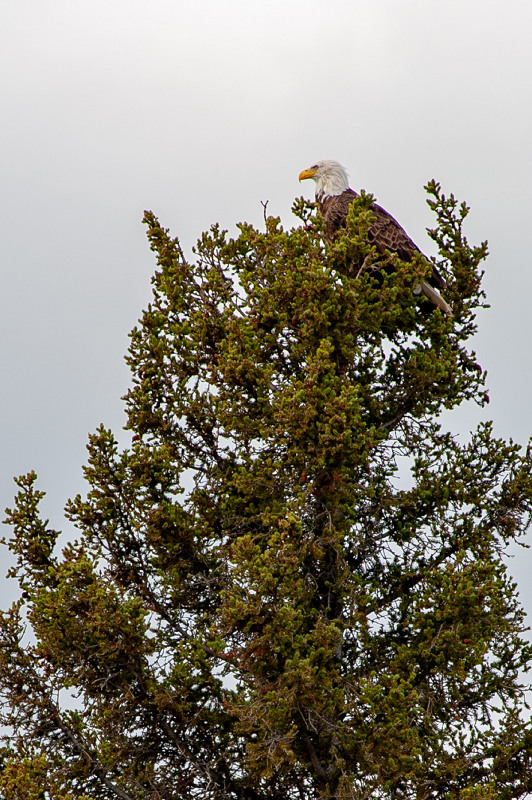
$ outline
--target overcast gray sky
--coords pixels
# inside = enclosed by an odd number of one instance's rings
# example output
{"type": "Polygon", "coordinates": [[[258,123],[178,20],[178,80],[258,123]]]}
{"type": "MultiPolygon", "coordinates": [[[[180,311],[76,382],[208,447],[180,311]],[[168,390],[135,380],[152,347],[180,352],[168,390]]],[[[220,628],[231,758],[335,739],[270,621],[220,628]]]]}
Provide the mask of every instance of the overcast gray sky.
{"type": "MultiPolygon", "coordinates": [[[[470,242],[490,241],[485,284],[492,310],[482,312],[475,345],[480,363],[489,371],[490,406],[484,411],[466,407],[453,415],[452,426],[464,435],[481,419],[493,418],[497,434],[525,443],[532,432],[529,354],[532,325],[529,202],[531,158],[532,4],[527,0],[326,0],[90,0],[3,0],[0,35],[2,288],[1,341],[2,376],[0,501],[2,508],[13,502],[13,476],[35,468],[48,495],[44,508],[55,526],[65,528],[61,512],[66,499],[84,488],[81,471],[88,434],[101,422],[113,428],[119,438],[124,419],[121,398],[130,378],[123,361],[130,331],[151,296],[150,278],[155,266],[140,223],[144,208],[152,209],[189,250],[204,229],[216,220],[233,231],[236,221],[262,222],[262,202],[288,226],[296,222],[289,209],[296,195],[312,196],[313,183],[297,185],[298,172],[320,158],[337,158],[349,168],[352,187],[370,190],[428,253],[434,252],[424,230],[433,223],[422,186],[433,177],[473,207],[465,228],[470,242]]],[[[532,614],[531,557],[527,551],[510,562],[525,605],[532,614]]]]}

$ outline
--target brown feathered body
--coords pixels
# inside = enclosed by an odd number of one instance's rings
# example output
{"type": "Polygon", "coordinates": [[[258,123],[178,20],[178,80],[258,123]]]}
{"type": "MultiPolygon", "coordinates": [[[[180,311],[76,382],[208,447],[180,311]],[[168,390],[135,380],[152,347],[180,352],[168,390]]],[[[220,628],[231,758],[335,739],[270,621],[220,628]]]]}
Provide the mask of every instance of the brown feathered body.
{"type": "MultiPolygon", "coordinates": [[[[349,187],[347,172],[339,162],[332,160],[319,161],[308,169],[302,171],[299,176],[299,180],[312,179],[316,182],[316,200],[325,222],[325,237],[329,242],[333,241],[340,232],[345,227],[350,206],[359,195],[349,187]]],[[[372,217],[367,233],[368,242],[375,247],[378,255],[384,259],[387,252],[396,253],[402,261],[411,261],[417,253],[430,262],[408,235],[402,227],[387,211],[374,202],[370,207],[372,217]]],[[[434,306],[438,307],[448,316],[452,316],[451,308],[438,292],[446,288],[446,282],[433,264],[430,277],[418,283],[414,289],[415,294],[423,294],[434,306]]]]}
{"type": "MultiPolygon", "coordinates": [[[[368,244],[374,245],[378,254],[384,256],[386,252],[396,253],[402,261],[410,261],[417,254],[424,255],[393,216],[375,202],[370,207],[372,219],[367,231],[368,244]]],[[[346,221],[350,205],[359,195],[351,189],[347,189],[340,194],[333,196],[317,197],[317,202],[325,223],[325,234],[327,241],[332,242],[346,226],[346,221]]],[[[447,284],[437,269],[433,266],[431,276],[427,279],[436,289],[444,290],[447,284]]]]}

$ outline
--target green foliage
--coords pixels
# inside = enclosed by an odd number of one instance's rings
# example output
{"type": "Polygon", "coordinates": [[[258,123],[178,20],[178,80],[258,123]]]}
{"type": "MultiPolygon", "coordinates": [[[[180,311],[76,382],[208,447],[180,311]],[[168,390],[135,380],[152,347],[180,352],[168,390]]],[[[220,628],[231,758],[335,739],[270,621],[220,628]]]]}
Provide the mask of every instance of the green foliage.
{"type": "Polygon", "coordinates": [[[320,220],[301,199],[293,206],[303,225],[287,231],[270,216],[264,233],[244,223],[234,240],[216,225],[199,239],[192,264],[151,213],[145,213],[149,242],[158,259],[152,301],[130,339],[131,388],[125,398],[132,446],[121,452],[111,432],[102,427],[88,439],[87,494],[68,503],[67,514],[79,530],[79,539],[57,553],[57,533],[40,520],[34,473],[20,479],[16,506],[8,514],[22,597],[1,619],[0,684],[4,701],[3,723],[13,731],[2,752],[0,787],[4,800],[95,798],[251,800],[326,798],[519,798],[532,790],[532,741],[520,678],[531,661],[523,613],[501,558],[505,547],[525,534],[532,506],[532,452],[495,438],[490,424],[481,425],[465,445],[438,424],[439,413],[467,401],[486,403],[485,375],[466,343],[475,331],[475,312],[483,303],[480,268],[487,246],[469,247],[461,229],[467,211],[432,182],[427,188],[437,224],[431,234],[439,249],[438,268],[448,276],[452,320],[415,298],[413,288],[431,269],[422,258],[408,265],[393,257],[375,273],[375,255],[365,238],[372,197],[363,194],[351,209],[346,234],[325,248],[320,220]]]}

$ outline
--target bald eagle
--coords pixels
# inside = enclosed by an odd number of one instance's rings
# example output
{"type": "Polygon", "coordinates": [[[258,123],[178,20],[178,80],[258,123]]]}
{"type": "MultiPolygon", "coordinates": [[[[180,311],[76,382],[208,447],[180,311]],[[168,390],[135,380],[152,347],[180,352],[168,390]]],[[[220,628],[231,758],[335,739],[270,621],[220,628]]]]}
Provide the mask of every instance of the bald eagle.
{"type": "MultiPolygon", "coordinates": [[[[325,238],[331,243],[346,225],[346,220],[350,205],[359,195],[349,187],[347,173],[344,167],[335,160],[322,160],[300,173],[299,180],[312,179],[316,182],[316,200],[325,223],[325,238]]],[[[367,232],[368,242],[375,247],[378,254],[383,257],[387,252],[396,253],[401,260],[409,262],[417,254],[424,255],[397,221],[385,210],[374,202],[371,206],[373,218],[367,232]]],[[[426,281],[422,281],[415,286],[414,293],[424,295],[447,315],[452,317],[452,310],[440,295],[439,290],[445,290],[446,282],[436,268],[432,265],[432,274],[426,281]]]]}

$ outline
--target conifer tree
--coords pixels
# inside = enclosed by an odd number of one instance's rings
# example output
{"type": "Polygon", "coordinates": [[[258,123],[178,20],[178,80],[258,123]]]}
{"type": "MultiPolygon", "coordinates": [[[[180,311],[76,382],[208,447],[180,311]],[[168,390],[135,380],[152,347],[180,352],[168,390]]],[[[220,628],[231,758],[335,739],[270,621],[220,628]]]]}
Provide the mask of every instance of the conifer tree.
{"type": "Polygon", "coordinates": [[[33,473],[19,479],[16,503],[8,513],[21,597],[0,619],[0,681],[6,737],[0,760],[0,795],[3,800],[303,800],[345,798],[492,800],[523,797],[532,790],[532,736],[522,682],[531,658],[523,610],[503,561],[504,549],[524,536],[532,507],[532,451],[494,437],[491,424],[481,424],[465,444],[442,425],[441,412],[466,402],[486,403],[485,374],[468,344],[482,300],[480,267],[487,246],[469,247],[461,228],[468,210],[433,182],[427,186],[436,223],[430,234],[439,248],[438,268],[448,276],[453,319],[420,304],[412,289],[429,269],[423,259],[376,273],[359,267],[376,257],[365,238],[371,198],[365,194],[352,206],[345,235],[327,248],[311,204],[297,201],[298,227],[286,231],[278,219],[267,216],[265,232],[243,223],[234,239],[216,225],[199,239],[192,264],[151,212],[145,215],[149,240],[158,260],[151,303],[133,332],[128,356],[133,381],[125,399],[132,444],[121,451],[111,431],[101,427],[89,438],[86,495],[70,501],[65,512],[80,534],[59,553],[57,534],[38,514],[42,495],[33,473]]]}

